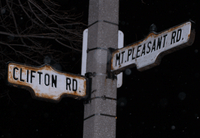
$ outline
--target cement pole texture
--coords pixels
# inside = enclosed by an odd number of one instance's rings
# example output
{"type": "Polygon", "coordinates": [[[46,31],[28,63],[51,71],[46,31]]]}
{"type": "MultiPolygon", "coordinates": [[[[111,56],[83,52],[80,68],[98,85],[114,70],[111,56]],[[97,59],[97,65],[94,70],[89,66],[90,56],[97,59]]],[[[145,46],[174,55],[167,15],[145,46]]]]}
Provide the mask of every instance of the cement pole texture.
{"type": "Polygon", "coordinates": [[[108,78],[107,71],[108,56],[109,52],[108,48],[112,48],[117,49],[118,41],[118,26],[119,0],[89,0],[89,8],[88,31],[88,40],[87,67],[86,72],[91,74],[92,83],[91,92],[91,97],[88,103],[84,105],[84,117],[83,134],[83,138],[116,138],[116,122],[117,116],[116,118],[117,95],[117,80],[112,78],[108,78]]]}

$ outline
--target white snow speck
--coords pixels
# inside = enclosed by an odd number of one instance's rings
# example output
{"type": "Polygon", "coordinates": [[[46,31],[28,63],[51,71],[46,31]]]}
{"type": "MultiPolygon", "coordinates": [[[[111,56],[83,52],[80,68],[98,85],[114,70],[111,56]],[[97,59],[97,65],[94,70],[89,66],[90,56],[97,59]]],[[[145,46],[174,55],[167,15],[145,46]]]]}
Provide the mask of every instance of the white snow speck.
{"type": "Polygon", "coordinates": [[[176,127],[173,125],[171,127],[172,130],[175,130],[176,127]]]}

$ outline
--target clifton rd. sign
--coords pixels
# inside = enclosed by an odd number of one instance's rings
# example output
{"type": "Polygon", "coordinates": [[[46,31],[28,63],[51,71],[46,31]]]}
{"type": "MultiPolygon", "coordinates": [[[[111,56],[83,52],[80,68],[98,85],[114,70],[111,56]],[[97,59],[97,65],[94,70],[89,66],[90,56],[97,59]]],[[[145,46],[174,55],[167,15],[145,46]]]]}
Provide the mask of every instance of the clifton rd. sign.
{"type": "Polygon", "coordinates": [[[7,77],[8,83],[14,86],[19,86],[26,89],[31,89],[33,93],[32,93],[34,97],[43,98],[58,101],[61,99],[61,96],[69,96],[78,99],[86,98],[87,95],[86,90],[87,80],[84,76],[75,75],[67,73],[62,73],[55,70],[50,66],[48,65],[44,65],[40,67],[35,67],[14,63],[8,63],[8,75],[7,77]]]}
{"type": "Polygon", "coordinates": [[[117,50],[112,53],[111,64],[111,72],[115,72],[116,74],[125,69],[135,65],[137,66],[137,69],[141,71],[157,65],[159,64],[161,57],[165,54],[167,54],[177,49],[177,48],[181,48],[184,46],[188,46],[192,44],[194,40],[194,36],[195,34],[194,30],[190,29],[192,28],[192,23],[190,22],[186,22],[186,23],[179,25],[162,32],[158,34],[154,33],[155,32],[149,34],[144,40],[134,43],[121,49],[117,50]]]}

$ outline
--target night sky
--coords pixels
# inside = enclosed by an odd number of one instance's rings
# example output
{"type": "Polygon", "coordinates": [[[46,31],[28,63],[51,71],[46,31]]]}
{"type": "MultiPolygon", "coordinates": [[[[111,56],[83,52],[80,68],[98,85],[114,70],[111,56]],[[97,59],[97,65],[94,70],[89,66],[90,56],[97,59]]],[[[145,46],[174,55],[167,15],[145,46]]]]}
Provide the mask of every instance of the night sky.
{"type": "MultiPolygon", "coordinates": [[[[148,35],[150,25],[154,23],[157,27],[157,32],[161,32],[175,26],[190,20],[195,22],[196,37],[193,45],[174,52],[163,57],[159,66],[154,67],[148,70],[141,72],[135,68],[126,69],[124,72],[122,87],[118,89],[117,94],[118,101],[117,110],[117,138],[169,138],[195,138],[200,137],[200,65],[200,50],[199,46],[200,40],[199,30],[200,24],[200,14],[199,10],[200,4],[199,0],[184,0],[180,1],[172,0],[120,0],[119,21],[119,28],[124,34],[124,44],[125,46],[143,39],[148,35]]],[[[22,89],[12,87],[5,84],[6,80],[1,79],[0,82],[2,96],[0,98],[0,137],[10,138],[14,138],[18,137],[23,138],[61,137],[70,138],[82,138],[83,132],[83,101],[65,97],[58,103],[54,103],[33,99],[29,91],[22,89]]],[[[64,2],[60,0],[63,9],[73,9],[75,13],[83,12],[83,22],[87,23],[88,15],[88,1],[69,0],[64,2]]],[[[74,65],[75,61],[70,63],[75,67],[69,72],[77,74],[81,72],[81,62],[80,57],[74,57],[79,63],[74,65]]]]}

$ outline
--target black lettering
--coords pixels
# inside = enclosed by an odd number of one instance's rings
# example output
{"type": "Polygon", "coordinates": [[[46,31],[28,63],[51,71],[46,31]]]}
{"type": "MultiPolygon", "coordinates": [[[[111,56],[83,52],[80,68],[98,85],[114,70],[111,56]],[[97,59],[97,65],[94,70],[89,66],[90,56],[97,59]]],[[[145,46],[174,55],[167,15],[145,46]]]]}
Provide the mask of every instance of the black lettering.
{"type": "Polygon", "coordinates": [[[176,40],[176,42],[180,41],[182,32],[182,29],[178,29],[176,40]]]}
{"type": "Polygon", "coordinates": [[[155,47],[156,43],[156,39],[154,39],[153,45],[151,51],[151,53],[154,49],[155,52],[156,45],[155,47]]]}
{"type": "Polygon", "coordinates": [[[41,86],[41,74],[44,74],[41,72],[37,72],[39,75],[39,83],[41,86]]]}
{"type": "Polygon", "coordinates": [[[29,82],[29,70],[27,70],[27,82],[29,82]]]}
{"type": "Polygon", "coordinates": [[[129,57],[132,53],[132,49],[128,49],[128,52],[127,61],[129,61],[129,57]]]}
{"type": "Polygon", "coordinates": [[[45,74],[44,77],[44,82],[46,86],[49,86],[50,81],[50,77],[49,74],[45,74]]]}
{"type": "Polygon", "coordinates": [[[55,75],[52,75],[52,88],[54,84],[55,89],[57,86],[57,75],[53,76],[55,75]]]}
{"type": "Polygon", "coordinates": [[[73,89],[72,87],[73,91],[77,91],[77,85],[78,83],[76,79],[73,79],[73,87],[72,85],[73,89]]]}
{"type": "Polygon", "coordinates": [[[122,52],[122,57],[121,63],[122,65],[123,61],[124,57],[123,59],[125,51],[122,52]]]}
{"type": "Polygon", "coordinates": [[[32,71],[31,69],[31,76],[30,81],[32,84],[32,79],[36,77],[32,74],[37,72],[36,71],[32,71]]]}
{"type": "Polygon", "coordinates": [[[145,56],[145,47],[146,49],[145,43],[144,43],[142,51],[141,56],[144,54],[145,56]]]}
{"type": "Polygon", "coordinates": [[[148,51],[146,53],[148,54],[149,53],[151,48],[150,45],[152,42],[150,40],[147,45],[148,49],[148,51]]]}
{"type": "Polygon", "coordinates": [[[174,43],[175,43],[176,31],[173,31],[172,34],[171,40],[171,44],[174,43]]]}
{"type": "Polygon", "coordinates": [[[24,82],[24,80],[22,78],[22,68],[20,68],[20,81],[24,82]]]}
{"type": "Polygon", "coordinates": [[[118,60],[118,65],[120,65],[120,53],[116,54],[116,65],[114,66],[117,66],[117,62],[118,60]]]}
{"type": "Polygon", "coordinates": [[[165,46],[165,42],[167,34],[162,37],[164,37],[163,46],[164,48],[165,46]]]}
{"type": "Polygon", "coordinates": [[[66,78],[66,90],[69,90],[71,91],[71,86],[70,88],[71,83],[71,79],[70,78],[66,78]],[[68,88],[69,88],[70,89],[68,89],[68,88]]]}
{"type": "Polygon", "coordinates": [[[134,60],[135,59],[134,54],[134,48],[131,50],[133,51],[132,54],[132,60],[134,60]]]}
{"type": "Polygon", "coordinates": [[[15,70],[20,70],[16,67],[14,67],[13,70],[13,77],[16,81],[17,80],[19,79],[15,77],[15,70]]]}
{"type": "Polygon", "coordinates": [[[162,37],[160,38],[158,38],[157,46],[157,50],[161,48],[162,37]]]}
{"type": "Polygon", "coordinates": [[[139,45],[137,48],[136,58],[141,57],[137,54],[141,51],[140,50],[139,48],[143,45],[139,45]]]}

